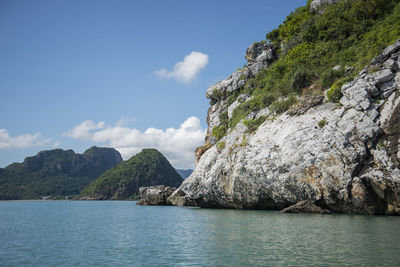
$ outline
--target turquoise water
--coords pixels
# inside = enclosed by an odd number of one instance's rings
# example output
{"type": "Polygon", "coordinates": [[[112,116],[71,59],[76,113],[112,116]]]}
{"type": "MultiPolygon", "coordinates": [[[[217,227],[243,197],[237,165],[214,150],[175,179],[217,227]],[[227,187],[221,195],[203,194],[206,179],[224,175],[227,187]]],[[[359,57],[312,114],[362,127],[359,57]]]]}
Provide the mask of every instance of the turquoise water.
{"type": "Polygon", "coordinates": [[[16,202],[0,202],[0,266],[283,266],[308,266],[312,265],[327,266],[400,266],[400,217],[333,215],[310,215],[282,214],[272,211],[255,211],[223,210],[171,207],[136,206],[134,201],[20,201],[16,202]]]}

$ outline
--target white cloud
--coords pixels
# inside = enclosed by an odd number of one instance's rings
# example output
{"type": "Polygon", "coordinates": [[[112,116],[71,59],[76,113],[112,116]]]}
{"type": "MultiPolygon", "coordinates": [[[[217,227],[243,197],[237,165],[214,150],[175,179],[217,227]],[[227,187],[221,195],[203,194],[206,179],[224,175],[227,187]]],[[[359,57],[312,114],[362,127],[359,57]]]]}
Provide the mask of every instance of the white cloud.
{"type": "Polygon", "coordinates": [[[107,125],[103,122],[96,123],[92,121],[85,121],[80,124],[65,134],[65,135],[78,140],[85,140],[99,143],[103,143],[115,148],[120,152],[124,159],[127,159],[139,152],[144,148],[155,148],[165,155],[174,167],[181,168],[193,168],[195,164],[194,151],[196,147],[203,144],[206,130],[201,128],[200,120],[193,116],[187,119],[181,124],[179,128],[168,128],[164,130],[153,128],[149,128],[143,132],[133,128],[124,127],[118,123],[114,126],[107,125]]]}
{"type": "Polygon", "coordinates": [[[13,148],[39,147],[44,145],[51,141],[51,139],[44,139],[41,135],[41,133],[31,134],[25,134],[14,137],[10,136],[7,130],[5,129],[0,129],[0,149],[13,148]]]}
{"type": "Polygon", "coordinates": [[[132,123],[136,122],[136,118],[134,117],[123,117],[118,121],[117,121],[116,125],[119,126],[126,126],[130,124],[131,123],[132,123]]]}
{"type": "Polygon", "coordinates": [[[157,71],[156,72],[157,75],[162,78],[173,78],[177,81],[187,83],[193,80],[200,71],[208,64],[208,60],[209,56],[206,54],[200,52],[192,51],[190,54],[185,56],[183,61],[176,63],[172,71],[169,71],[164,68],[157,71]]]}
{"type": "Polygon", "coordinates": [[[71,138],[85,140],[90,139],[91,135],[89,132],[92,130],[100,129],[104,127],[105,123],[101,121],[96,124],[92,121],[90,120],[86,120],[88,121],[84,121],[80,124],[68,132],[63,134],[71,138]]]}

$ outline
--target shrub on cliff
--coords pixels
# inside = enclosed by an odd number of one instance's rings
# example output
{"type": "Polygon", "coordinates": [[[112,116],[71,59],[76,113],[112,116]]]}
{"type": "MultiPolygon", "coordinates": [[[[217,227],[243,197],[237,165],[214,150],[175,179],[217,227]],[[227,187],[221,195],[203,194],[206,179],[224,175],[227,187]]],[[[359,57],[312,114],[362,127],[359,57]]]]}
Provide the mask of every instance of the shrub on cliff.
{"type": "Polygon", "coordinates": [[[243,122],[245,126],[247,126],[248,129],[247,130],[248,133],[252,133],[256,131],[259,126],[265,121],[267,117],[265,116],[260,116],[259,118],[255,119],[244,120],[243,122]]]}
{"type": "Polygon", "coordinates": [[[335,83],[327,92],[327,96],[328,100],[332,102],[337,103],[339,102],[342,96],[341,89],[341,84],[339,83],[335,83]]]}
{"type": "Polygon", "coordinates": [[[270,109],[272,113],[273,112],[278,115],[283,113],[287,111],[297,100],[298,99],[294,96],[292,95],[285,99],[283,99],[277,100],[270,105],[270,109]]]}
{"type": "Polygon", "coordinates": [[[212,134],[216,139],[216,141],[220,140],[221,138],[225,136],[227,131],[228,131],[229,127],[228,122],[229,124],[228,114],[226,111],[219,116],[220,124],[212,129],[212,134]]]}
{"type": "Polygon", "coordinates": [[[310,86],[315,76],[313,72],[307,69],[301,69],[294,74],[294,80],[293,78],[292,88],[297,92],[301,92],[301,90],[310,86]]]}

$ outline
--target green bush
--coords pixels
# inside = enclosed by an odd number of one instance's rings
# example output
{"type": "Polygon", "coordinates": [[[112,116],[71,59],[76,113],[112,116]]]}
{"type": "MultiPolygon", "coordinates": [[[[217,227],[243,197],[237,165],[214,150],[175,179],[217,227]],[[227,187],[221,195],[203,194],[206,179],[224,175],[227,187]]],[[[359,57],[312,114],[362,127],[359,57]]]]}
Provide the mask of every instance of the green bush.
{"type": "Polygon", "coordinates": [[[279,100],[276,101],[271,104],[270,107],[271,112],[273,112],[278,115],[283,113],[287,111],[297,100],[297,98],[296,97],[291,95],[288,98],[279,100]]]}
{"type": "Polygon", "coordinates": [[[220,113],[219,119],[221,124],[228,124],[228,120],[229,120],[228,116],[228,112],[227,111],[223,112],[221,115],[220,113]]]}
{"type": "Polygon", "coordinates": [[[218,144],[217,142],[217,147],[220,151],[221,150],[225,148],[226,142],[220,142],[218,144]]]}
{"type": "Polygon", "coordinates": [[[232,114],[232,116],[229,122],[229,127],[233,129],[237,124],[238,123],[243,119],[251,112],[250,108],[250,104],[249,101],[246,101],[237,106],[234,110],[232,114]]]}
{"type": "Polygon", "coordinates": [[[341,89],[341,85],[336,83],[327,91],[327,97],[330,102],[338,103],[340,100],[342,96],[341,89]]]}
{"type": "Polygon", "coordinates": [[[325,118],[321,120],[318,122],[318,124],[319,128],[323,128],[327,123],[327,122],[325,118]]]}
{"type": "Polygon", "coordinates": [[[223,112],[225,113],[220,114],[219,118],[220,122],[220,124],[219,125],[214,127],[212,131],[212,135],[216,138],[217,141],[224,137],[229,128],[228,123],[229,122],[228,115],[227,111],[223,112]]]}
{"type": "Polygon", "coordinates": [[[344,75],[344,68],[340,68],[339,70],[335,70],[331,69],[326,70],[321,76],[322,80],[322,86],[325,88],[330,88],[335,81],[339,78],[343,77],[344,75]]]}
{"type": "Polygon", "coordinates": [[[220,126],[215,126],[212,131],[212,135],[216,138],[217,141],[224,137],[225,136],[228,129],[229,128],[225,125],[218,125],[220,126]]]}
{"type": "Polygon", "coordinates": [[[246,127],[247,125],[247,129],[248,128],[246,132],[251,133],[255,132],[261,124],[265,121],[267,117],[265,116],[260,116],[259,118],[255,119],[244,120],[243,122],[246,127]]]}
{"type": "Polygon", "coordinates": [[[226,96],[226,92],[223,92],[216,89],[215,88],[212,92],[213,97],[217,99],[221,99],[225,97],[226,96]]]}
{"type": "Polygon", "coordinates": [[[292,85],[292,88],[297,92],[301,92],[301,90],[310,86],[315,76],[313,72],[311,70],[307,69],[301,69],[295,73],[292,85]]]}
{"type": "Polygon", "coordinates": [[[270,32],[266,34],[266,40],[273,43],[277,42],[279,37],[279,29],[275,29],[270,32]]]}
{"type": "Polygon", "coordinates": [[[338,103],[340,100],[342,96],[341,89],[344,84],[353,80],[353,77],[349,76],[351,77],[346,77],[339,80],[335,82],[327,92],[327,96],[329,101],[331,102],[338,103]]]}

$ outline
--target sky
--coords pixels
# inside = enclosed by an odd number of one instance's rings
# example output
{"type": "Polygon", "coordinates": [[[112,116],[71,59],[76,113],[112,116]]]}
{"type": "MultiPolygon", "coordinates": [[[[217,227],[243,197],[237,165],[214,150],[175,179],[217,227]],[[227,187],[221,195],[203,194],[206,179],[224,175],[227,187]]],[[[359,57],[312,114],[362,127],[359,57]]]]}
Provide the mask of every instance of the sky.
{"type": "Polygon", "coordinates": [[[207,127],[206,120],[209,102],[205,97],[206,89],[248,62],[244,58],[246,48],[255,41],[264,40],[266,34],[281,24],[290,12],[306,4],[306,0],[189,1],[77,0],[0,0],[0,168],[15,162],[22,162],[25,157],[34,155],[40,151],[58,148],[71,149],[80,154],[92,146],[113,147],[119,151],[125,160],[146,148],[158,148],[176,168],[195,168],[194,149],[203,144],[207,127]]]}

